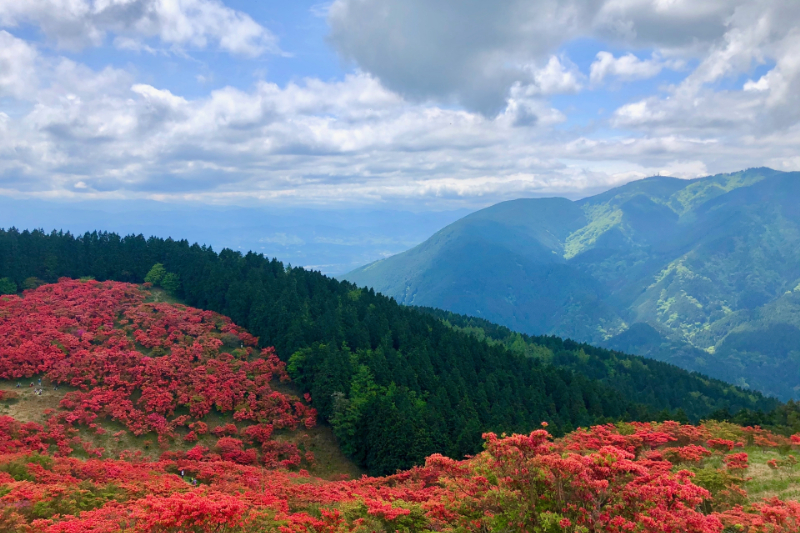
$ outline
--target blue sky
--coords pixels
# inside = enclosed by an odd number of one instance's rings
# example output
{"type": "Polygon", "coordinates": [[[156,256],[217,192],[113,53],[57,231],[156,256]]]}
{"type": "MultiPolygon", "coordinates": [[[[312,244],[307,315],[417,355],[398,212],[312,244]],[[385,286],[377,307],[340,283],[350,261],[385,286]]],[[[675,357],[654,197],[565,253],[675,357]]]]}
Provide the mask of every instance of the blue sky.
{"type": "Polygon", "coordinates": [[[0,0],[0,195],[16,198],[72,200],[143,200],[253,206],[408,209],[418,211],[469,209],[516,197],[562,195],[577,198],[656,173],[688,178],[758,166],[800,170],[800,68],[799,3],[785,0],[558,0],[481,2],[477,0],[337,0],[331,3],[228,0],[0,0]]]}
{"type": "MultiPolygon", "coordinates": [[[[224,5],[248,14],[253,20],[268,29],[278,38],[280,48],[285,54],[265,54],[255,58],[226,53],[215,48],[188,49],[179,54],[164,50],[164,54],[152,54],[117,49],[106,46],[85,49],[68,55],[98,70],[110,65],[121,69],[133,65],[139,72],[141,81],[186,97],[201,98],[211,90],[223,88],[228,85],[244,89],[251,88],[256,81],[264,79],[282,86],[291,81],[311,77],[325,80],[342,79],[347,71],[333,49],[325,43],[327,25],[319,10],[322,5],[314,2],[281,2],[273,1],[257,2],[229,1],[224,5]]],[[[149,43],[154,49],[160,46],[159,39],[148,39],[149,43]]]]}

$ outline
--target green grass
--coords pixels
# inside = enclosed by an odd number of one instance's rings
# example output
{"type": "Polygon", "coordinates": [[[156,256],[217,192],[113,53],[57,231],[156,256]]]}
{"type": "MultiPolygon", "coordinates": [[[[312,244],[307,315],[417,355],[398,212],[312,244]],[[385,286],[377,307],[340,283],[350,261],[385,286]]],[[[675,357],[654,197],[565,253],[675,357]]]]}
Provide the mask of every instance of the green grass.
{"type": "Polygon", "coordinates": [[[747,470],[746,476],[751,479],[746,482],[745,486],[751,501],[759,501],[764,498],[776,496],[783,500],[800,500],[800,463],[786,464],[791,452],[772,449],[763,449],[755,447],[748,447],[744,450],[748,453],[750,467],[747,470]],[[766,464],[772,458],[784,463],[776,469],[771,468],[766,464]]]}

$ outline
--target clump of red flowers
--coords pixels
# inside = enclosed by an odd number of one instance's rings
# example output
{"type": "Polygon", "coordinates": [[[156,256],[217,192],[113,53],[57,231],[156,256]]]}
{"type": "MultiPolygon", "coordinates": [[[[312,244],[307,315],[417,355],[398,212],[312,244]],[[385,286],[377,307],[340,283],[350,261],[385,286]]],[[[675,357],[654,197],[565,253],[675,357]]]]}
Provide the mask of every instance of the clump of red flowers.
{"type": "MultiPolygon", "coordinates": [[[[693,472],[681,466],[721,455],[728,470],[747,469],[746,453],[718,450],[696,453],[701,444],[675,445],[685,439],[701,439],[734,428],[729,425],[683,426],[675,423],[596,426],[554,441],[545,430],[502,438],[486,433],[485,452],[461,462],[438,455],[430,456],[425,465],[392,476],[345,481],[327,481],[281,468],[266,469],[238,456],[244,452],[239,439],[223,436],[215,453],[199,445],[188,452],[165,452],[159,461],[147,461],[131,453],[121,460],[56,457],[38,453],[38,445],[26,450],[27,429],[5,417],[0,419],[0,476],[0,530],[48,533],[183,531],[217,531],[311,533],[398,531],[419,532],[553,531],[722,533],[728,531],[795,533],[800,526],[800,504],[771,499],[750,504],[726,504],[728,489],[704,488],[693,472]]],[[[727,475],[734,487],[745,478],[727,475]]],[[[766,438],[779,439],[757,428],[751,428],[766,438]]]]}
{"type": "MultiPolygon", "coordinates": [[[[101,433],[97,423],[104,418],[122,423],[134,436],[155,433],[161,446],[179,438],[188,442],[209,431],[202,419],[212,412],[231,415],[234,422],[213,430],[218,437],[239,435],[244,445],[261,446],[261,456],[271,463],[300,464],[301,452],[292,444],[270,442],[273,431],[314,427],[317,412],[297,397],[271,389],[272,380],[289,381],[284,365],[270,348],[256,352],[257,339],[219,314],[179,305],[163,303],[145,303],[148,292],[128,283],[65,280],[24,292],[24,297],[8,296],[0,300],[0,378],[11,380],[32,379],[43,376],[49,386],[67,385],[78,390],[64,394],[59,411],[52,413],[46,428],[36,428],[38,450],[46,451],[51,442],[64,455],[71,453],[75,426],[84,426],[101,433]]],[[[256,450],[241,451],[236,460],[254,462],[258,457],[256,450]]],[[[4,393],[6,399],[12,399],[14,391],[4,393]]]]}

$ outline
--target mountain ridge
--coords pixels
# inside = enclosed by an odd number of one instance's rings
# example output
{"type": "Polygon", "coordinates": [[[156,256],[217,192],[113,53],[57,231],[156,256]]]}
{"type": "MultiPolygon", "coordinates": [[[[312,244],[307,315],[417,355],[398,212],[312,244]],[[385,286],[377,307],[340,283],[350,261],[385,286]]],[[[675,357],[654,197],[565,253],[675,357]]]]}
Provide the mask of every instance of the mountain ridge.
{"type": "Polygon", "coordinates": [[[752,339],[744,348],[736,339],[746,334],[767,346],[777,330],[789,339],[800,333],[800,300],[793,290],[800,286],[800,214],[795,213],[800,202],[800,173],[756,168],[690,180],[656,176],[637,181],[575,202],[563,198],[521,199],[500,203],[460,219],[412,249],[353,271],[342,278],[394,297],[402,304],[434,307],[490,320],[524,333],[559,335],[612,348],[637,346],[637,355],[647,355],[786,399],[796,397],[800,381],[794,350],[772,356],[768,347],[754,351],[752,339]],[[659,336],[631,346],[627,330],[639,323],[649,325],[659,336]]]}

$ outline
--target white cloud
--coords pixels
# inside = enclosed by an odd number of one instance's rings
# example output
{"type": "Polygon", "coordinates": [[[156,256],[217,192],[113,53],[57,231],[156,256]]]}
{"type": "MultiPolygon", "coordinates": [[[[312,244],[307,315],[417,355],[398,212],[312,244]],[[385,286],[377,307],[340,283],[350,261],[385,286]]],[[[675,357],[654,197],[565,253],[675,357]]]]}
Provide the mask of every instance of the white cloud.
{"type": "Polygon", "coordinates": [[[769,81],[769,77],[765,75],[761,77],[758,81],[749,80],[744,84],[743,89],[745,91],[758,91],[756,92],[766,91],[770,89],[769,81]]]}
{"type": "Polygon", "coordinates": [[[601,0],[599,11],[592,21],[591,34],[605,40],[636,49],[655,48],[665,51],[669,55],[678,54],[696,57],[704,55],[710,47],[727,33],[730,19],[741,6],[759,2],[756,0],[601,0]]]}
{"type": "Polygon", "coordinates": [[[549,124],[564,118],[539,99],[514,103],[534,111],[539,119],[522,133],[513,123],[518,117],[514,108],[493,120],[468,111],[409,103],[366,74],[351,75],[339,83],[312,79],[282,87],[261,81],[251,92],[229,87],[212,92],[208,97],[191,100],[151,85],[135,83],[128,72],[111,69],[95,72],[69,60],[60,60],[45,77],[54,83],[34,93],[36,105],[25,117],[4,118],[3,128],[15,139],[12,147],[0,154],[0,189],[25,194],[97,197],[191,198],[222,202],[252,200],[310,202],[388,200],[394,198],[430,198],[459,202],[494,194],[511,195],[547,185],[554,161],[542,157],[534,140],[544,134],[549,124]],[[512,154],[513,164],[497,155],[512,154]]]}
{"type": "Polygon", "coordinates": [[[576,67],[570,64],[566,66],[563,63],[557,56],[551,56],[545,67],[532,70],[533,85],[541,95],[547,95],[573,93],[578,92],[581,88],[579,80],[581,76],[576,67]]]}
{"type": "MultiPolygon", "coordinates": [[[[229,202],[256,201],[288,203],[405,201],[471,205],[524,195],[590,191],[659,172],[684,177],[749,166],[769,155],[774,165],[791,164],[796,155],[787,150],[797,133],[771,145],[732,149],[707,139],[674,134],[649,138],[624,137],[599,141],[554,130],[552,126],[564,120],[564,115],[548,106],[543,98],[520,91],[497,118],[488,118],[478,113],[409,102],[384,87],[375,77],[361,73],[333,83],[312,79],[282,87],[264,81],[248,92],[228,87],[193,100],[147,84],[136,83],[127,71],[108,69],[96,71],[63,59],[44,74],[54,83],[35,92],[35,105],[27,116],[0,120],[0,191],[41,196],[138,197],[229,202]]],[[[646,104],[630,111],[630,120],[654,120],[646,104]]]]}
{"type": "Polygon", "coordinates": [[[176,110],[185,106],[187,102],[184,98],[173,95],[170,91],[157,89],[149,85],[141,84],[136,84],[131,87],[131,91],[141,96],[154,108],[169,111],[176,110]]]}
{"type": "MultiPolygon", "coordinates": [[[[331,29],[330,39],[341,55],[377,77],[389,88],[413,99],[433,98],[443,102],[454,100],[471,109],[490,114],[503,110],[510,87],[535,83],[526,65],[539,63],[552,55],[565,43],[579,37],[594,37],[622,47],[638,49],[654,49],[677,65],[682,60],[703,58],[731,34],[731,20],[744,17],[739,13],[753,5],[759,7],[761,0],[571,0],[541,0],[534,2],[515,0],[464,3],[457,0],[336,0],[330,7],[328,18],[331,29]]],[[[632,54],[620,57],[600,56],[594,78],[597,82],[610,73],[625,79],[639,79],[655,75],[666,65],[660,59],[638,60],[632,54]]],[[[784,0],[762,0],[790,4],[784,0]]]]}
{"type": "Polygon", "coordinates": [[[229,52],[249,56],[258,56],[265,52],[279,52],[276,37],[246,14],[227,7],[218,0],[0,0],[0,26],[13,27],[23,23],[31,23],[39,26],[46,36],[62,47],[72,49],[101,45],[108,34],[116,35],[115,44],[123,49],[152,50],[145,41],[154,37],[167,46],[205,48],[212,43],[229,52]]]}
{"type": "Polygon", "coordinates": [[[314,4],[309,8],[309,12],[314,16],[320,18],[326,18],[330,9],[332,2],[323,2],[314,4]]]}
{"type": "MultiPolygon", "coordinates": [[[[707,85],[750,72],[755,65],[773,61],[779,65],[765,79],[747,84],[747,90],[762,89],[772,109],[778,109],[795,94],[793,58],[798,57],[795,39],[800,3],[777,0],[543,0],[532,3],[521,0],[465,4],[456,0],[429,2],[422,0],[335,0],[328,12],[330,40],[342,56],[378,78],[386,87],[416,101],[458,102],[467,108],[490,116],[504,111],[521,87],[544,94],[577,90],[581,78],[570,72],[560,72],[552,59],[562,45],[578,37],[592,37],[622,48],[655,51],[650,59],[641,59],[629,51],[617,57],[601,51],[590,68],[589,79],[595,87],[611,76],[619,82],[656,77],[664,68],[677,69],[689,64],[697,65],[672,99],[679,99],[688,105],[650,100],[646,105],[656,119],[670,120],[672,108],[680,115],[696,107],[696,95],[713,106],[713,98],[702,93],[707,85]],[[556,88],[551,88],[529,65],[540,65],[550,57],[556,88]]],[[[759,115],[748,109],[735,109],[728,121],[711,111],[707,127],[759,115]]],[[[618,112],[617,123],[634,124],[625,117],[637,109],[626,107],[618,112]]],[[[790,112],[791,121],[773,112],[770,124],[790,124],[797,114],[790,112]]]]}
{"type": "Polygon", "coordinates": [[[435,98],[441,101],[456,100],[471,109],[490,115],[503,110],[509,88],[518,83],[525,85],[535,82],[527,65],[538,64],[549,57],[561,43],[580,34],[591,22],[600,4],[592,0],[540,0],[536,2],[521,0],[506,0],[498,2],[462,2],[455,0],[431,2],[427,0],[336,0],[329,9],[328,20],[331,27],[330,40],[342,56],[379,78],[386,87],[411,99],[420,100],[435,98]]]}
{"type": "Polygon", "coordinates": [[[664,67],[666,66],[664,62],[655,57],[648,60],[642,60],[631,53],[626,54],[616,59],[610,52],[602,51],[597,53],[596,60],[590,65],[590,81],[594,84],[599,84],[603,82],[607,76],[612,76],[623,81],[641,80],[651,78],[659,74],[664,67]]]}
{"type": "Polygon", "coordinates": [[[36,91],[38,82],[36,71],[36,63],[38,54],[34,47],[5,31],[0,30],[0,97],[9,96],[21,99],[25,99],[36,91]]]}
{"type": "MultiPolygon", "coordinates": [[[[281,203],[394,202],[471,205],[536,194],[582,194],[657,173],[688,177],[767,164],[784,170],[799,169],[800,125],[800,41],[795,27],[800,14],[778,0],[707,1],[694,8],[685,0],[543,1],[534,6],[515,0],[489,5],[448,2],[339,0],[329,7],[333,39],[342,53],[362,67],[337,82],[311,78],[280,85],[263,81],[246,88],[229,86],[190,96],[127,68],[96,69],[43,52],[6,32],[0,32],[0,92],[5,99],[0,114],[0,192],[20,195],[188,199],[222,203],[256,201],[281,203]],[[621,83],[652,76],[677,65],[693,65],[684,81],[626,103],[593,124],[575,124],[570,107],[555,108],[553,96],[580,92],[588,83],[597,88],[610,80],[621,83]],[[601,52],[588,73],[581,73],[558,46],[577,36],[600,38],[623,52],[601,52]],[[664,34],[658,20],[676,33],[664,34]]],[[[0,0],[0,21],[35,22],[54,40],[68,45],[72,29],[82,28],[80,46],[113,36],[116,45],[157,53],[157,46],[218,46],[245,54],[258,39],[245,32],[223,44],[225,21],[204,15],[199,6],[228,10],[221,4],[204,0],[93,0],[32,0],[24,10],[0,0]],[[45,20],[44,8],[62,12],[56,22],[45,20]],[[172,6],[181,13],[168,12],[152,6],[172,6]]]]}
{"type": "Polygon", "coordinates": [[[640,101],[624,105],[615,112],[614,124],[620,127],[633,128],[649,132],[673,133],[693,131],[730,138],[734,135],[764,134],[796,126],[800,117],[800,59],[796,51],[800,48],[800,36],[795,28],[800,16],[800,3],[777,0],[763,0],[758,2],[739,2],[728,23],[726,31],[709,49],[696,68],[679,84],[671,89],[666,96],[651,96],[640,101]],[[741,90],[720,90],[715,85],[723,80],[736,78],[751,71],[755,66],[774,61],[775,67],[757,81],[750,80],[743,85],[741,90]]]}

